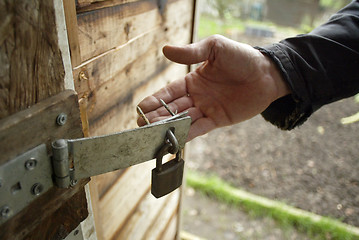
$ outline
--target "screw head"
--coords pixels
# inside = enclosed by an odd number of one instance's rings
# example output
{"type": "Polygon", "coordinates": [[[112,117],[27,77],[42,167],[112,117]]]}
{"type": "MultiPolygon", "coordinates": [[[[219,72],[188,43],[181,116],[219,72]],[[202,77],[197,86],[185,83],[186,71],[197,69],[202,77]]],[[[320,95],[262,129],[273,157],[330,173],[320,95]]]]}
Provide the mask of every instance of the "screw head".
{"type": "Polygon", "coordinates": [[[1,217],[6,218],[10,217],[12,213],[11,209],[10,207],[5,205],[5,206],[2,207],[0,211],[0,213],[1,217]]]}
{"type": "Polygon", "coordinates": [[[62,126],[66,124],[67,118],[67,114],[63,113],[61,113],[57,116],[56,121],[56,123],[60,126],[62,126]]]}
{"type": "Polygon", "coordinates": [[[39,195],[43,192],[43,185],[39,183],[35,183],[32,187],[31,189],[31,193],[34,195],[38,196],[39,195]]]}
{"type": "Polygon", "coordinates": [[[71,181],[70,179],[70,184],[71,186],[75,186],[76,185],[78,181],[74,179],[72,179],[71,181]]]}
{"type": "Polygon", "coordinates": [[[35,169],[35,168],[37,164],[37,160],[35,158],[31,158],[25,162],[25,167],[27,170],[31,170],[35,169]]]}

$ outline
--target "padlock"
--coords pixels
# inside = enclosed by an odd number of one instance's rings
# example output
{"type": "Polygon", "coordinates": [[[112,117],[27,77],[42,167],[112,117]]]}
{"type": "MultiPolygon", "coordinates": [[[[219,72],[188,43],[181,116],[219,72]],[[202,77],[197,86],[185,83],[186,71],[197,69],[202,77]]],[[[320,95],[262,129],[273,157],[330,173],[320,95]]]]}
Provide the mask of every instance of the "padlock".
{"type": "Polygon", "coordinates": [[[184,161],[181,157],[181,149],[176,154],[176,158],[167,162],[164,164],[162,164],[162,159],[163,155],[157,156],[156,163],[156,167],[152,171],[152,182],[151,191],[152,195],[158,198],[168,194],[176,189],[182,185],[183,176],[184,168],[184,161]]]}

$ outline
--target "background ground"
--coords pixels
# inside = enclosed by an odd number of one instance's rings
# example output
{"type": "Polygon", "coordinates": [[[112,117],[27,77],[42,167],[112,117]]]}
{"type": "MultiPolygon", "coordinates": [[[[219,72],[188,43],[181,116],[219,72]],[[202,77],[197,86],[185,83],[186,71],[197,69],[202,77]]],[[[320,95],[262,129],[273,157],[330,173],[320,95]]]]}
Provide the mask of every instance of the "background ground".
{"type": "MultiPolygon", "coordinates": [[[[237,125],[216,130],[191,142],[186,163],[188,168],[208,174],[215,174],[237,187],[259,195],[285,202],[290,205],[324,216],[334,217],[352,225],[359,226],[359,146],[358,142],[359,122],[346,125],[341,124],[340,120],[359,111],[359,104],[351,98],[324,107],[318,111],[300,128],[290,131],[281,131],[267,122],[260,116],[237,125]]],[[[190,232],[206,232],[196,226],[196,221],[202,221],[207,218],[207,225],[214,230],[208,239],[233,239],[306,239],[305,235],[301,235],[293,231],[288,233],[285,229],[279,234],[267,219],[249,221],[252,218],[240,217],[241,212],[233,210],[222,211],[223,206],[219,204],[211,205],[201,200],[202,197],[195,197],[187,192],[184,207],[184,229],[190,232]],[[243,233],[237,232],[233,227],[238,221],[246,229],[251,229],[257,234],[265,234],[266,237],[241,237],[243,233]],[[227,214],[229,218],[226,231],[231,231],[234,237],[225,238],[225,234],[218,225],[221,219],[226,219],[227,214]],[[217,211],[218,216],[212,217],[217,213],[210,213],[213,220],[209,221],[208,212],[217,211]],[[230,219],[233,214],[237,217],[235,221],[230,219]]]]}
{"type": "MultiPolygon", "coordinates": [[[[319,110],[302,126],[289,132],[280,130],[268,123],[260,116],[234,126],[218,129],[206,135],[192,141],[189,145],[186,166],[191,169],[208,174],[215,174],[237,187],[268,198],[278,200],[299,208],[324,216],[328,216],[339,219],[349,224],[359,227],[359,122],[343,125],[341,119],[359,112],[359,103],[355,102],[353,97],[323,107],[319,110]]],[[[185,192],[183,229],[192,233],[196,233],[209,239],[308,239],[306,235],[299,233],[294,229],[284,229],[279,227],[271,220],[266,218],[260,219],[251,217],[237,209],[232,209],[219,203],[213,202],[189,189],[185,192]]],[[[227,36],[235,40],[247,43],[251,45],[265,45],[279,40],[288,36],[288,32],[276,32],[273,38],[265,38],[249,36],[241,32],[233,32],[229,31],[227,36]]]]}

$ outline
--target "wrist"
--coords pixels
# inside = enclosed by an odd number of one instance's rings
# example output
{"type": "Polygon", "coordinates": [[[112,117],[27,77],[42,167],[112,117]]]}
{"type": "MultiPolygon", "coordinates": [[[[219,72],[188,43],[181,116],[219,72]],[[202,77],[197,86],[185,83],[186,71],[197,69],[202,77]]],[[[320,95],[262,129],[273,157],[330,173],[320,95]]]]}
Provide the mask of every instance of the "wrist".
{"type": "Polygon", "coordinates": [[[276,100],[291,93],[291,90],[287,82],[285,81],[278,68],[271,58],[265,54],[261,53],[264,57],[266,62],[267,62],[268,70],[269,75],[272,80],[272,81],[275,86],[276,92],[274,96],[273,96],[275,101],[276,100]]]}

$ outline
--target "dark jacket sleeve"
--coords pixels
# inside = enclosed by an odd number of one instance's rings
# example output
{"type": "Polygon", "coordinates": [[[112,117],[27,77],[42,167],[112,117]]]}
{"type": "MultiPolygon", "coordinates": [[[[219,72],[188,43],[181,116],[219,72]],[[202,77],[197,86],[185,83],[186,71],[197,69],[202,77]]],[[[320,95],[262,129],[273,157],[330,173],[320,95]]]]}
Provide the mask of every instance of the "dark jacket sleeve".
{"type": "Polygon", "coordinates": [[[295,37],[286,39],[278,43],[263,48],[257,47],[261,52],[268,55],[276,64],[284,79],[292,90],[292,94],[281,98],[272,103],[262,114],[264,118],[282,129],[290,130],[301,124],[315,111],[324,105],[353,95],[359,92],[359,0],[356,0],[331,17],[329,21],[315,29],[308,34],[299,35],[295,37]]]}

